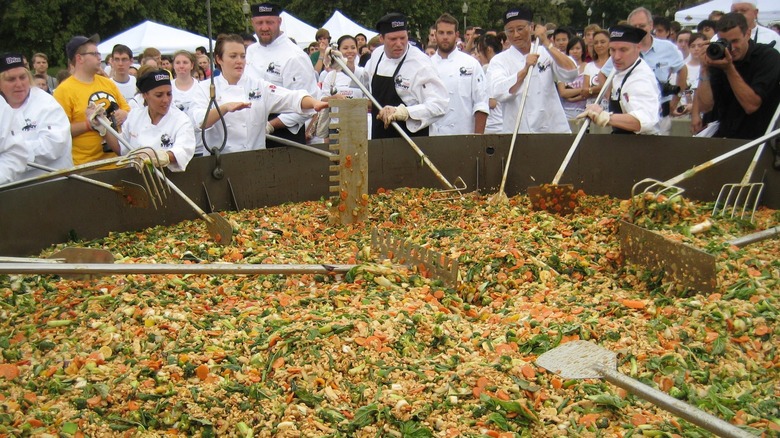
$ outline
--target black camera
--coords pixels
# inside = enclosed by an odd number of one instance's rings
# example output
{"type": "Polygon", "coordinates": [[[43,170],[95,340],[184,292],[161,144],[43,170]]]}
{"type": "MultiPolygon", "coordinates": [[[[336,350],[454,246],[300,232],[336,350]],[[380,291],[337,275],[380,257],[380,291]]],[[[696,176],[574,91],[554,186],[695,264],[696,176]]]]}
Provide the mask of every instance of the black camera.
{"type": "Polygon", "coordinates": [[[661,83],[661,92],[662,96],[666,96],[679,94],[681,90],[681,87],[672,84],[668,82],[664,83],[661,83]]]}
{"type": "Polygon", "coordinates": [[[715,60],[720,60],[725,58],[725,51],[731,49],[731,44],[725,39],[720,39],[714,42],[713,42],[708,45],[706,50],[706,54],[710,59],[715,60]]]}

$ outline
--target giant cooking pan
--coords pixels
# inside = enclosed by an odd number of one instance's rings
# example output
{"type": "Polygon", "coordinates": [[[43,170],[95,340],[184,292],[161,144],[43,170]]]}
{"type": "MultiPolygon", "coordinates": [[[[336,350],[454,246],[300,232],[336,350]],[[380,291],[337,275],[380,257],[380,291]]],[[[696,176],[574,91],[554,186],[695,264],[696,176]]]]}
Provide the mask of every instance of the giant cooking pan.
{"type": "MultiPolygon", "coordinates": [[[[170,197],[165,207],[158,210],[130,208],[112,193],[74,180],[59,180],[0,193],[0,254],[10,256],[31,255],[52,244],[75,238],[88,239],[106,236],[111,231],[139,230],[149,226],[174,223],[197,217],[191,208],[177,197],[170,197]]],[[[212,157],[195,158],[184,174],[170,174],[170,178],[206,211],[238,210],[328,197],[329,161],[323,157],[293,148],[276,149],[232,154],[221,157],[224,179],[218,180],[211,176],[215,163],[212,157]]],[[[634,183],[648,176],[664,180],[743,143],[739,140],[610,135],[591,135],[585,137],[567,170],[563,183],[571,183],[590,194],[604,194],[627,199],[634,183]]],[[[509,134],[479,136],[431,137],[417,143],[448,179],[463,178],[469,191],[494,192],[499,186],[510,140],[509,134]]],[[[440,187],[439,181],[402,139],[384,139],[369,142],[369,193],[381,188],[416,187],[440,187]]],[[[573,135],[519,135],[505,191],[511,197],[552,178],[571,143],[573,135]]],[[[753,155],[748,151],[685,182],[686,197],[707,201],[714,200],[723,184],[740,180],[753,155]]],[[[767,183],[762,204],[780,209],[780,173],[771,168],[771,150],[767,148],[755,174],[767,183]]],[[[97,173],[91,177],[114,184],[138,177],[131,169],[97,173]]]]}

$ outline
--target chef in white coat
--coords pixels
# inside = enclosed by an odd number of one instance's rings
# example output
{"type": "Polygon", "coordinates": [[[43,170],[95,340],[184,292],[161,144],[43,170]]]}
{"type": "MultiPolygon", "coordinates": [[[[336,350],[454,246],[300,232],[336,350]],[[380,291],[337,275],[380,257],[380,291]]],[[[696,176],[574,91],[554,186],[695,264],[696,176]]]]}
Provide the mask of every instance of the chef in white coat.
{"type": "Polygon", "coordinates": [[[15,124],[14,119],[18,117],[4,99],[0,99],[0,184],[5,184],[20,179],[20,175],[25,171],[28,157],[23,142],[21,135],[11,128],[15,124]]]}
{"type": "MultiPolygon", "coordinates": [[[[32,77],[30,71],[25,68],[20,54],[6,53],[0,57],[0,94],[17,116],[11,128],[16,133],[21,135],[27,154],[27,161],[36,163],[55,169],[65,169],[73,166],[71,151],[72,143],[69,120],[59,103],[49,94],[37,87],[32,86],[32,77]]],[[[49,172],[30,167],[26,167],[16,179],[25,179],[49,172]]]]}
{"type": "Polygon", "coordinates": [[[118,155],[127,155],[134,150],[146,147],[152,148],[154,152],[148,151],[155,161],[173,171],[183,172],[194,155],[196,142],[192,123],[189,117],[175,106],[171,104],[173,100],[170,75],[166,70],[153,70],[141,76],[136,82],[146,106],[132,110],[123,125],[121,135],[129,146],[119,142],[116,138],[110,135],[106,137],[107,142],[118,155]]]}
{"type": "Polygon", "coordinates": [[[246,65],[246,56],[242,37],[235,34],[219,36],[214,50],[215,60],[223,74],[214,78],[216,106],[209,106],[209,81],[204,81],[198,84],[202,90],[193,102],[192,113],[195,120],[206,120],[200,127],[205,130],[206,146],[211,149],[220,147],[225,136],[227,136],[225,147],[220,153],[229,153],[266,148],[266,136],[269,115],[273,113],[291,113],[308,116],[327,107],[327,103],[314,99],[306,90],[290,90],[273,84],[244,72],[246,65]],[[220,121],[220,112],[227,127],[227,133],[220,121]]]}
{"type": "Polygon", "coordinates": [[[600,126],[611,126],[613,134],[643,134],[654,135],[660,133],[660,121],[658,103],[661,96],[654,71],[641,56],[641,42],[647,34],[644,30],[630,25],[617,25],[610,28],[610,40],[609,44],[612,63],[617,70],[610,86],[609,111],[604,111],[600,104],[591,104],[577,118],[587,117],[600,126]]]}
{"type": "Polygon", "coordinates": [[[456,46],[459,37],[458,26],[458,20],[451,15],[445,13],[437,19],[435,26],[437,46],[437,51],[431,58],[439,76],[449,93],[449,103],[446,114],[431,126],[431,135],[484,134],[489,108],[487,89],[487,82],[482,67],[477,59],[458,50],[456,46]]]}
{"type": "Polygon", "coordinates": [[[577,78],[578,73],[575,61],[556,48],[546,35],[546,28],[542,25],[536,26],[533,22],[533,12],[524,6],[508,9],[504,15],[504,29],[511,46],[493,57],[489,65],[488,74],[492,97],[502,104],[503,112],[503,132],[512,133],[519,112],[522,96],[526,89],[525,80],[530,76],[531,81],[518,133],[571,133],[569,125],[560,101],[555,82],[570,82],[577,78]],[[534,35],[539,42],[536,53],[531,52],[534,35]]]}
{"type": "Polygon", "coordinates": [[[374,119],[371,139],[397,137],[401,136],[389,125],[395,120],[411,136],[429,136],[429,126],[445,114],[448,103],[448,92],[438,75],[429,57],[420,50],[410,45],[407,28],[408,20],[402,13],[392,13],[384,16],[378,22],[376,28],[380,35],[380,43],[384,45],[375,49],[365,68],[361,80],[369,89],[376,100],[384,107],[380,110],[373,106],[372,113],[374,119]]]}
{"type": "MultiPolygon", "coordinates": [[[[247,47],[246,58],[247,75],[254,79],[262,79],[274,85],[291,90],[302,90],[312,97],[318,94],[317,76],[310,59],[291,39],[281,31],[281,7],[270,2],[251,5],[251,22],[259,41],[247,47]]],[[[312,113],[281,112],[270,115],[266,130],[270,134],[302,143],[306,143],[304,125],[311,117],[312,113]]],[[[268,147],[277,147],[277,143],[269,142],[268,147]]]]}

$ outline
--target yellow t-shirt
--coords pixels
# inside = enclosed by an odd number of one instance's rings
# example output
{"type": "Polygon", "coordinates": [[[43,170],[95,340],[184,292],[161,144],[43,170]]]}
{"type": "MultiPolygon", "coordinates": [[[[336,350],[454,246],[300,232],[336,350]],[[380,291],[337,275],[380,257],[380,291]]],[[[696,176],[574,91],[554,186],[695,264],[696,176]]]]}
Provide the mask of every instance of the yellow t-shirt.
{"type": "MultiPolygon", "coordinates": [[[[86,109],[90,101],[107,109],[111,102],[116,102],[122,110],[131,111],[129,106],[113,81],[97,74],[92,83],[84,83],[72,76],[67,79],[56,88],[53,95],[63,108],[71,123],[78,122],[86,123],[86,109]]],[[[77,165],[117,156],[112,152],[103,152],[103,138],[95,131],[89,131],[73,138],[72,149],[73,163],[77,165]]]]}

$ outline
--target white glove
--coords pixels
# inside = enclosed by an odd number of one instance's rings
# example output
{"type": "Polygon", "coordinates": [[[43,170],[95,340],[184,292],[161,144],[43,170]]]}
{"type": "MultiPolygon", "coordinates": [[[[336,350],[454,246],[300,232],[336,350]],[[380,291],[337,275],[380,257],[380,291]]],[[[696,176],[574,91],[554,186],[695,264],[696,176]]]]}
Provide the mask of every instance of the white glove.
{"type": "Polygon", "coordinates": [[[396,107],[390,106],[386,106],[381,109],[378,115],[378,119],[382,120],[386,129],[393,121],[405,121],[409,118],[409,114],[407,109],[404,104],[400,104],[400,105],[396,107]]]}
{"type": "Polygon", "coordinates": [[[341,65],[337,62],[333,62],[333,58],[338,58],[344,62],[344,58],[341,52],[330,47],[327,47],[325,53],[323,61],[323,66],[327,69],[331,69],[337,71],[341,71],[342,69],[341,65]]]}
{"type": "Polygon", "coordinates": [[[148,148],[143,148],[138,150],[137,155],[144,155],[144,161],[150,162],[156,166],[154,167],[167,167],[170,163],[170,157],[166,151],[158,149],[148,148]]]}
{"type": "Polygon", "coordinates": [[[602,127],[606,127],[610,123],[610,119],[611,113],[606,111],[602,111],[597,114],[592,119],[598,126],[602,127]]]}
{"type": "Polygon", "coordinates": [[[266,133],[269,134],[273,134],[273,133],[275,129],[269,120],[266,125],[266,133]]]}
{"type": "Polygon", "coordinates": [[[590,110],[586,110],[576,116],[576,119],[580,119],[589,118],[595,123],[599,126],[604,127],[609,124],[610,120],[611,113],[606,111],[602,111],[598,113],[594,111],[590,110]]]}
{"type": "Polygon", "coordinates": [[[101,136],[105,136],[107,132],[105,127],[98,122],[97,117],[105,117],[105,108],[97,105],[93,102],[89,102],[89,104],[85,112],[88,121],[93,130],[97,131],[101,136]]]}

